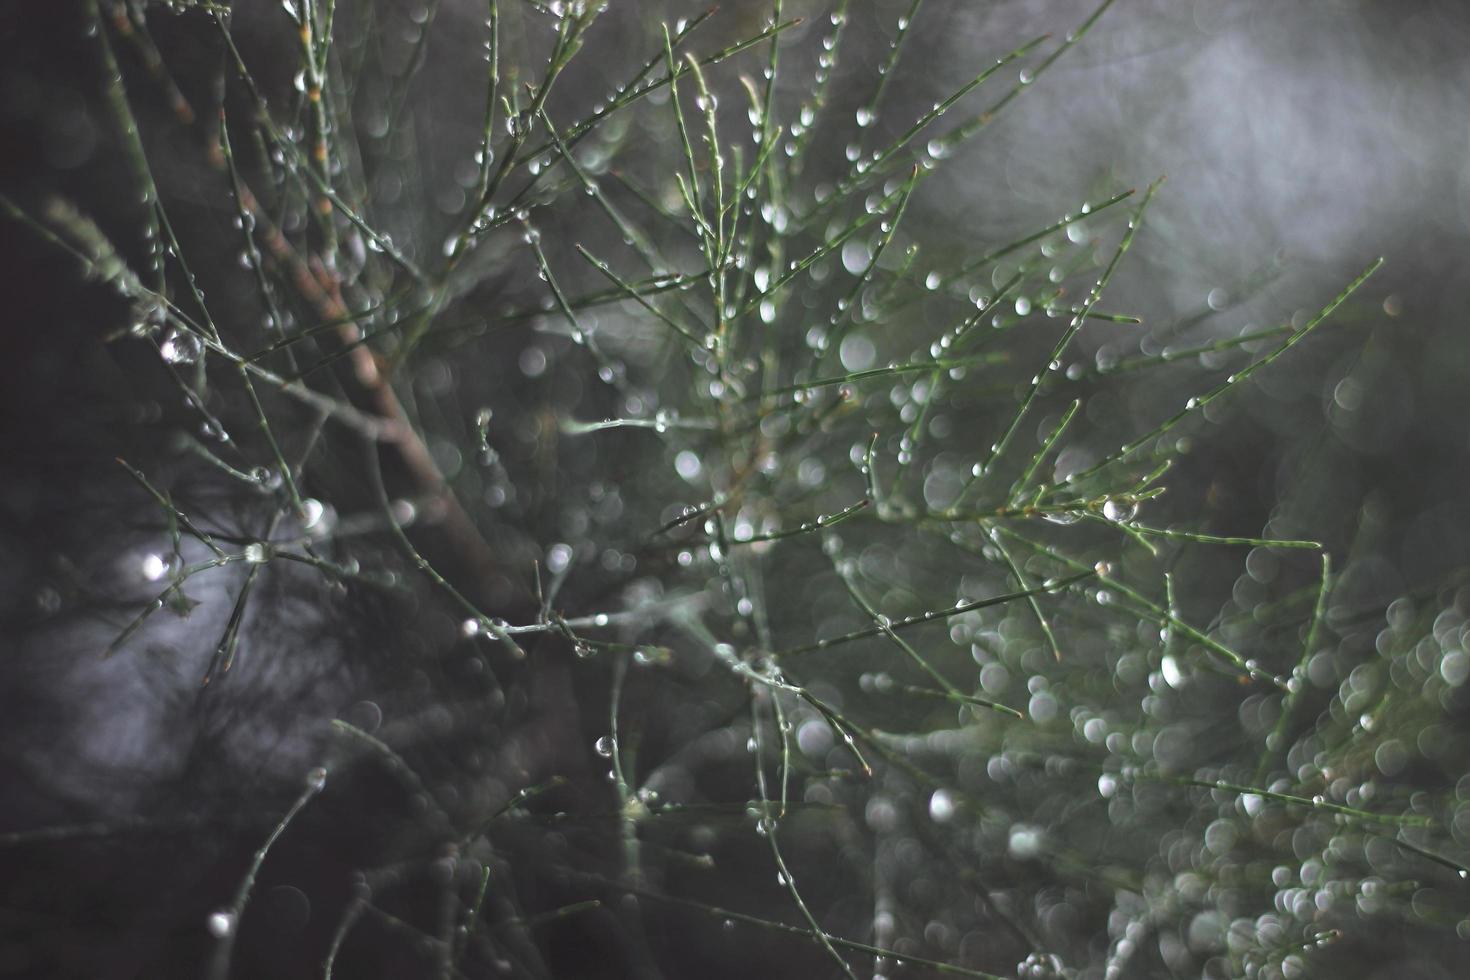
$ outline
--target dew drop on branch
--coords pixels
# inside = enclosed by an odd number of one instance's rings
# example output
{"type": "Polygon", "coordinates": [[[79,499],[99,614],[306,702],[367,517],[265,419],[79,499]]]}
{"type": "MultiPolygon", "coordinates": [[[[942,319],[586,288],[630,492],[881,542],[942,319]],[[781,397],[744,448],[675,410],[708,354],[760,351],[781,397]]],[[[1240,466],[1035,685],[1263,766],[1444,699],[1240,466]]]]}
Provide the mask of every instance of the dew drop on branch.
{"type": "Polygon", "coordinates": [[[171,364],[195,364],[202,354],[202,341],[191,333],[171,328],[160,344],[160,354],[165,361],[171,364]]]}
{"type": "Polygon", "coordinates": [[[226,910],[220,910],[211,914],[207,921],[207,927],[210,934],[217,939],[225,939],[234,933],[236,925],[236,918],[234,914],[226,910]]]}

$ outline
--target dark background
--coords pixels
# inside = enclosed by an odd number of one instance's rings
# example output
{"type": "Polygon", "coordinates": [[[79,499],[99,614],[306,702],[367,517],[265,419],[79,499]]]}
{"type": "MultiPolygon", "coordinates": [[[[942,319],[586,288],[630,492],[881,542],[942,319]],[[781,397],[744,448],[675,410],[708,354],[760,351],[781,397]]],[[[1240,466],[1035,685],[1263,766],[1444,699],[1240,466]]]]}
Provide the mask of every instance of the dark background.
{"type": "MultiPolygon", "coordinates": [[[[1190,432],[1196,446],[1155,511],[1158,523],[1204,514],[1211,528],[1320,538],[1340,563],[1342,605],[1365,610],[1457,580],[1470,558],[1468,277],[1470,136],[1465,123],[1470,12],[1452,2],[1150,3],[1122,0],[1085,41],[914,199],[911,220],[938,254],[1005,240],[1110,188],[1170,177],[1105,305],[1142,316],[1143,326],[1103,325],[1084,334],[1077,354],[1105,361],[1181,335],[1207,340],[1316,310],[1378,254],[1388,262],[1340,318],[1190,432]]],[[[210,646],[228,609],[228,584],[194,593],[201,607],[154,637],[145,660],[93,657],[143,595],[126,575],[157,534],[156,515],[113,459],[166,470],[223,525],[258,529],[268,503],[177,461],[167,433],[191,423],[143,344],[101,342],[129,322],[128,308],[26,228],[7,220],[0,235],[0,335],[8,346],[0,386],[0,734],[0,834],[64,827],[55,840],[0,846],[0,974],[82,976],[198,976],[208,911],[225,903],[261,836],[296,795],[300,773],[324,761],[321,719],[338,716],[451,735],[414,741],[413,765],[437,788],[474,771],[503,798],[529,774],[566,774],[573,785],[546,808],[596,814],[597,762],[585,753],[602,724],[577,712],[604,683],[501,677],[513,700],[501,717],[481,718],[467,705],[490,689],[458,655],[457,618],[426,598],[330,593],[308,575],[272,571],[241,657],[256,666],[221,697],[194,688],[198,660],[157,651],[210,646]]],[[[102,105],[102,76],[74,5],[10,4],[0,15],[0,191],[28,210],[55,196],[70,200],[136,259],[137,206],[102,105]]],[[[256,888],[257,921],[236,952],[236,976],[312,976],[359,867],[433,855],[442,842],[419,796],[373,767],[348,768],[279,845],[256,888]]],[[[1023,37],[1070,30],[1090,9],[1083,3],[930,4],[880,126],[896,126],[1023,37]]],[[[654,915],[669,975],[805,974],[826,962],[804,943],[756,939],[654,915]]],[[[472,53],[481,12],[447,2],[437,17],[434,54],[409,114],[415,141],[463,143],[479,109],[455,66],[472,53]]],[[[545,405],[596,406],[572,393],[571,366],[540,387],[518,368],[529,349],[563,353],[558,343],[517,327],[476,348],[492,358],[467,386],[463,405],[495,404],[497,429],[533,427],[545,405]]],[[[552,866],[603,868],[615,853],[616,838],[596,816],[567,833],[511,832],[501,856],[528,909],[552,909],[581,895],[576,879],[543,873],[552,866]]],[[[486,517],[495,546],[516,560],[567,534],[566,488],[631,467],[632,438],[556,463],[513,519],[486,517]]],[[[225,221],[205,197],[196,148],[156,105],[140,112],[161,185],[167,181],[204,276],[234,260],[229,245],[208,245],[225,221]]],[[[639,959],[613,906],[548,928],[545,967],[563,975],[629,976],[639,959]]],[[[1098,445],[1158,418],[1200,385],[1185,374],[1144,376],[1092,402],[1083,432],[1098,445]]],[[[340,966],[341,975],[419,975],[424,960],[383,921],[363,930],[340,966]]],[[[734,870],[709,900],[757,910],[775,901],[754,838],[715,855],[734,870]]],[[[150,16],[186,87],[214,66],[196,25],[160,10],[150,16]]],[[[842,828],[796,825],[791,836],[834,870],[805,876],[823,904],[844,894],[842,828]]],[[[613,9],[599,29],[607,45],[649,50],[648,24],[683,11],[641,3],[613,9]]],[[[432,193],[387,211],[396,239],[431,255],[439,240],[432,193]]],[[[1229,604],[1243,577],[1238,562],[1200,565],[1191,602],[1213,610],[1229,604]]],[[[239,33],[266,66],[282,29],[265,11],[240,9],[239,33]]],[[[436,882],[408,876],[389,909],[408,918],[436,900],[436,882]]],[[[844,54],[842,78],[865,78],[883,43],[860,35],[844,54]]],[[[1424,977],[1453,976],[1454,940],[1434,939],[1414,968],[1424,977]]],[[[588,575],[566,601],[594,609],[623,583],[588,575]]],[[[730,3],[705,41],[749,29],[754,5],[730,3]]],[[[530,289],[524,269],[491,279],[494,303],[514,304],[530,289]]],[[[855,20],[887,25],[907,4],[854,5],[855,20]]],[[[454,154],[426,154],[423,186],[439,186],[454,154]]],[[[336,500],[363,494],[346,451],[336,500]]],[[[649,743],[673,751],[680,729],[652,722],[649,743]]],[[[508,619],[527,605],[525,581],[500,597],[508,619]]],[[[574,660],[562,650],[545,652],[554,678],[574,660]]],[[[543,464],[504,449],[519,476],[543,464]]],[[[1028,952],[1008,937],[997,970],[1028,952]]],[[[855,83],[833,95],[856,106],[866,90],[855,83]]],[[[656,718],[662,705],[651,692],[637,708],[656,718]]],[[[1364,959],[1348,975],[1375,975],[1364,959]]]]}

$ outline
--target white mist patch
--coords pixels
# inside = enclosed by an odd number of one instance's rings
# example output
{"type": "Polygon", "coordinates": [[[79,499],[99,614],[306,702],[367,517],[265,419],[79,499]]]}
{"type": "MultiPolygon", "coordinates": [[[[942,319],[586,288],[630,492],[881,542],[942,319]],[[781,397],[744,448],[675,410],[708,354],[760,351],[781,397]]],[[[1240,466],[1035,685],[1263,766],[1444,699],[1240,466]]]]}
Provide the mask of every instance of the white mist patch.
{"type": "Polygon", "coordinates": [[[199,753],[201,740],[215,741],[222,752],[215,761],[241,771],[289,774],[319,763],[320,721],[348,702],[344,655],[339,643],[317,639],[325,613],[316,588],[302,585],[303,570],[264,558],[254,563],[247,557],[191,574],[175,589],[180,571],[207,564],[213,555],[199,542],[183,538],[180,561],[162,533],[144,542],[98,541],[97,549],[117,549],[126,557],[117,561],[101,555],[88,559],[109,576],[105,588],[127,598],[117,614],[58,615],[53,624],[28,636],[12,654],[13,682],[49,721],[27,747],[28,761],[46,793],[112,813],[125,812],[135,802],[184,772],[199,753]],[[229,671],[220,670],[218,650],[245,579],[251,567],[259,567],[229,671]],[[161,594],[163,601],[126,640],[107,653],[131,621],[161,594]]]}
{"type": "MultiPolygon", "coordinates": [[[[951,222],[999,242],[1055,219],[1058,201],[1084,201],[1168,175],[1131,263],[1109,291],[1111,303],[1148,302],[1144,311],[1224,310],[1209,322],[1234,329],[1253,312],[1249,296],[1265,290],[1272,313],[1340,285],[1375,256],[1417,243],[1427,234],[1462,236],[1470,230],[1470,134],[1458,120],[1470,89],[1470,66],[1460,54],[1470,30],[1466,15],[1446,3],[1390,7],[1361,0],[1314,0],[1288,5],[1261,2],[1184,4],[1152,0],[1113,6],[1078,45],[1033,83],[937,175],[946,192],[934,195],[951,222]],[[1277,284],[1234,289],[1254,273],[1277,284]]],[[[1013,40],[1050,30],[1057,39],[1084,21],[1097,4],[1080,1],[976,6],[963,29],[953,22],[935,37],[945,50],[933,59],[936,89],[957,87],[1013,40]]],[[[1015,80],[1014,73],[973,95],[975,112],[995,102],[1015,80]]]]}

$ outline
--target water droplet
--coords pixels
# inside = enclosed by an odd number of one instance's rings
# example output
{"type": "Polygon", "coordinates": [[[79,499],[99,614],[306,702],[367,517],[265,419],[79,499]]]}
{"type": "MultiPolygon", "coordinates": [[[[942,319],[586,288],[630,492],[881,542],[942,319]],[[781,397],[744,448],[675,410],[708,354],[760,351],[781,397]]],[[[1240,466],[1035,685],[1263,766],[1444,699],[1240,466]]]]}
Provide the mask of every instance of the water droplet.
{"type": "Polygon", "coordinates": [[[273,468],[261,465],[252,468],[249,475],[253,481],[265,490],[273,490],[281,486],[282,478],[279,472],[273,468]]]}
{"type": "Polygon", "coordinates": [[[945,823],[952,819],[957,809],[955,801],[952,794],[949,790],[941,788],[936,790],[930,797],[929,806],[929,816],[935,823],[945,823]]]}
{"type": "Polygon", "coordinates": [[[270,550],[268,545],[263,542],[255,541],[246,545],[243,551],[243,555],[246,561],[255,564],[265,563],[270,557],[270,550]]]}
{"type": "Polygon", "coordinates": [[[594,749],[598,755],[605,758],[609,758],[613,755],[614,747],[613,739],[609,736],[605,735],[597,739],[594,745],[594,749]]]}
{"type": "Polygon", "coordinates": [[[859,275],[863,273],[872,259],[872,252],[867,243],[851,237],[843,246],[841,250],[841,258],[844,269],[850,274],[859,275]]]}
{"type": "Polygon", "coordinates": [[[1115,522],[1125,522],[1130,521],[1136,516],[1138,508],[1137,502],[1128,498],[1110,498],[1103,504],[1103,516],[1108,520],[1115,522]]]}
{"type": "Polygon", "coordinates": [[[164,360],[171,364],[195,364],[199,359],[203,349],[202,341],[194,334],[173,328],[169,330],[160,345],[160,353],[164,360]]]}
{"type": "Polygon", "coordinates": [[[1161,664],[1161,672],[1164,679],[1171,687],[1178,688],[1184,683],[1185,677],[1178,661],[1173,655],[1163,657],[1161,664]]]}
{"type": "Polygon", "coordinates": [[[1042,832],[1036,828],[1022,824],[1015,824],[1010,829],[1008,837],[1007,849],[1011,857],[1021,860],[1032,858],[1040,854],[1043,844],[1042,832]]]}
{"type": "Polygon", "coordinates": [[[157,581],[163,578],[169,571],[169,563],[167,559],[157,554],[149,554],[142,560],[142,575],[149,581],[157,581]]]}
{"type": "Polygon", "coordinates": [[[207,927],[210,934],[217,939],[223,939],[233,934],[236,924],[236,918],[234,914],[226,910],[220,910],[211,914],[207,921],[207,927]]]}
{"type": "Polygon", "coordinates": [[[1017,965],[1017,976],[1023,980],[1059,980],[1066,975],[1066,967],[1058,955],[1041,952],[1033,952],[1017,965]]]}
{"type": "Polygon", "coordinates": [[[702,471],[702,462],[697,454],[688,450],[682,450],[675,457],[675,469],[679,476],[687,481],[692,482],[698,479],[702,471]]]}
{"type": "Polygon", "coordinates": [[[336,521],[336,511],[331,506],[313,498],[303,498],[298,513],[303,529],[313,538],[320,539],[331,533],[336,521]]]}

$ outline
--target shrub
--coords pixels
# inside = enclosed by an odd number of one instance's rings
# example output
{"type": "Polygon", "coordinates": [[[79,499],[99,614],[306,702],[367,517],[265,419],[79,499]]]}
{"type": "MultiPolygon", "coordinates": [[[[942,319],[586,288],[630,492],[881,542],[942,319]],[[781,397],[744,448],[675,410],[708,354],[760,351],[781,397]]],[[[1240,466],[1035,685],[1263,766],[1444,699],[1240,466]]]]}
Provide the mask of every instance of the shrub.
{"type": "Polygon", "coordinates": [[[898,78],[915,71],[918,0],[876,22],[844,1],[805,22],[773,7],[652,24],[581,0],[412,7],[286,0],[283,11],[106,1],[85,6],[75,41],[94,59],[126,206],[88,210],[50,192],[5,198],[5,212],[127,306],[108,348],[110,397],[133,413],[120,433],[67,437],[122,464],[57,512],[25,496],[92,564],[49,575],[31,631],[76,660],[34,669],[21,689],[67,711],[55,742],[29,742],[28,819],[4,843],[62,881],[95,866],[118,869],[113,883],[80,880],[93,901],[25,883],[19,896],[69,923],[37,963],[77,972],[510,975],[790,974],[1293,977],[1373,947],[1384,920],[1439,937],[1462,916],[1464,596],[1452,590],[1391,605],[1384,625],[1333,598],[1333,562],[1308,528],[1226,526],[1161,498],[1198,425],[1350,302],[1376,261],[1307,317],[1108,360],[1082,357],[1080,336],[1137,324],[1105,299],[1160,187],[1106,184],[1084,202],[960,255],[911,216],[930,178],[1070,53],[1110,2],[1064,37],[997,46],[967,85],[916,110],[898,78]],[[1121,417],[1091,409],[1167,370],[1195,393],[1121,417]],[[1222,610],[1195,581],[1244,559],[1247,575],[1222,610]],[[152,907],[124,908],[149,873],[167,881],[152,907]],[[92,954],[55,952],[103,918],[92,954]]]}

